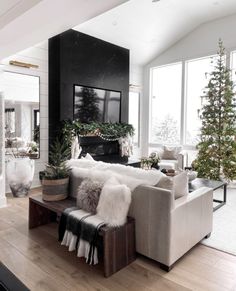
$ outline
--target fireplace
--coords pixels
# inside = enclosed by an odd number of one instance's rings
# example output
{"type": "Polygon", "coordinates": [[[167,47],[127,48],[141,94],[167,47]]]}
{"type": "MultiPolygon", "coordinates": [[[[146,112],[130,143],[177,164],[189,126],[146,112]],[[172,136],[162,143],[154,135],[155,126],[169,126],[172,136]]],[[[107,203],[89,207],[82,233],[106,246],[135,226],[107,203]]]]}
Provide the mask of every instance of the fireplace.
{"type": "Polygon", "coordinates": [[[97,136],[87,136],[83,137],[79,137],[79,141],[81,148],[82,146],[82,151],[80,156],[85,156],[88,152],[96,161],[101,161],[113,163],[125,163],[129,160],[128,159],[127,157],[121,157],[120,153],[120,149],[118,141],[108,141],[101,138],[97,136]]]}

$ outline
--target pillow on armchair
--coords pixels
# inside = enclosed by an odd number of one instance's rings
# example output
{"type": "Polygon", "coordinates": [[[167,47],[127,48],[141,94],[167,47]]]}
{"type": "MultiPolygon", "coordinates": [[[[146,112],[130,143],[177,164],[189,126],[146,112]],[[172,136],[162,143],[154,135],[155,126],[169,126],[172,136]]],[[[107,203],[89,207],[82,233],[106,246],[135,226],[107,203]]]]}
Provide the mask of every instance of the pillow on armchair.
{"type": "Polygon", "coordinates": [[[163,146],[163,151],[161,157],[161,159],[166,160],[177,160],[178,158],[178,154],[181,152],[182,148],[183,147],[179,146],[173,147],[163,146]]]}
{"type": "Polygon", "coordinates": [[[160,181],[156,184],[156,187],[172,191],[174,195],[175,199],[177,199],[188,194],[188,177],[186,172],[183,172],[173,177],[169,177],[164,174],[160,181]]]}

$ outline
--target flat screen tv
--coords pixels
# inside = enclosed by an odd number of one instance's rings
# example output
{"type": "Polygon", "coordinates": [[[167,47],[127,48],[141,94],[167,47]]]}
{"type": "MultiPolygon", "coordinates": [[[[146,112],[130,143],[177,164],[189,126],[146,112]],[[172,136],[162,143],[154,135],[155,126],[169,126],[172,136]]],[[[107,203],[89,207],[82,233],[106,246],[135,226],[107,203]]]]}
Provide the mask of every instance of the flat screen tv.
{"type": "Polygon", "coordinates": [[[100,122],[112,122],[110,123],[120,122],[121,93],[122,92],[97,88],[78,85],[74,85],[74,119],[78,119],[81,123],[100,122]]]}

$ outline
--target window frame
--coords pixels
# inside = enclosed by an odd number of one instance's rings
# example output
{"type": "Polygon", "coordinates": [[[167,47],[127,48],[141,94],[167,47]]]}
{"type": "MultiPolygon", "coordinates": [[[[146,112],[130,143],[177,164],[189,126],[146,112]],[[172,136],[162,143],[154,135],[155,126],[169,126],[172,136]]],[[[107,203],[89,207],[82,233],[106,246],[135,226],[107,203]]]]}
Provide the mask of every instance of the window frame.
{"type": "MultiPolygon", "coordinates": [[[[150,138],[152,119],[151,107],[152,103],[153,89],[153,70],[157,68],[165,67],[181,63],[182,64],[181,89],[181,107],[180,113],[181,117],[180,122],[180,143],[172,144],[168,144],[174,146],[178,145],[182,146],[185,150],[196,150],[196,145],[191,145],[186,143],[187,116],[187,77],[188,79],[187,72],[187,66],[188,62],[209,58],[216,56],[213,52],[204,56],[200,56],[186,59],[181,61],[173,62],[165,64],[158,66],[151,67],[149,74],[150,75],[149,82],[149,117],[148,140],[148,148],[157,148],[163,146],[163,144],[150,142],[150,138]]],[[[236,50],[232,50],[228,53],[226,53],[226,63],[232,70],[232,61],[233,60],[232,56],[234,52],[236,56],[236,50]]]]}
{"type": "MultiPolygon", "coordinates": [[[[149,118],[148,123],[149,121],[148,136],[148,147],[154,147],[152,148],[158,147],[156,148],[163,146],[163,144],[150,142],[150,138],[152,125],[152,108],[151,110],[152,105],[153,87],[153,71],[158,68],[161,68],[174,65],[181,64],[182,71],[181,72],[182,76],[181,77],[181,98],[180,103],[181,101],[180,108],[181,108],[180,113],[180,142],[182,142],[181,138],[182,138],[181,134],[182,118],[182,113],[181,115],[182,109],[182,89],[183,71],[183,61],[179,61],[171,63],[170,63],[150,68],[150,80],[149,89],[150,87],[149,94],[149,118]]],[[[174,145],[179,145],[177,144],[172,144],[174,145]]],[[[172,145],[171,144],[167,144],[170,145],[172,145]]]]}
{"type": "MultiPolygon", "coordinates": [[[[141,113],[141,108],[140,104],[141,98],[140,99],[141,94],[140,90],[137,88],[133,86],[129,88],[129,94],[132,93],[138,94],[138,122],[138,142],[134,142],[133,145],[138,148],[140,148],[141,142],[141,137],[140,133],[141,127],[141,117],[140,119],[141,113]]],[[[130,102],[129,105],[130,107],[130,102]]]]}

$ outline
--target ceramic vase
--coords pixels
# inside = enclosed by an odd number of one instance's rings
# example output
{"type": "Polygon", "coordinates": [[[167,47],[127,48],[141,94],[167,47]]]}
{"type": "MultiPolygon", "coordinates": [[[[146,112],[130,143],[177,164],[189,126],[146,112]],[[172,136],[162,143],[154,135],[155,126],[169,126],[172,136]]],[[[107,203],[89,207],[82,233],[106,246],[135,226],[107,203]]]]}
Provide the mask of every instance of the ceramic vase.
{"type": "Polygon", "coordinates": [[[31,186],[33,179],[34,175],[35,161],[26,157],[24,158],[16,158],[12,159],[7,162],[6,173],[8,182],[13,195],[13,196],[18,197],[23,197],[27,195],[31,186]]]}

